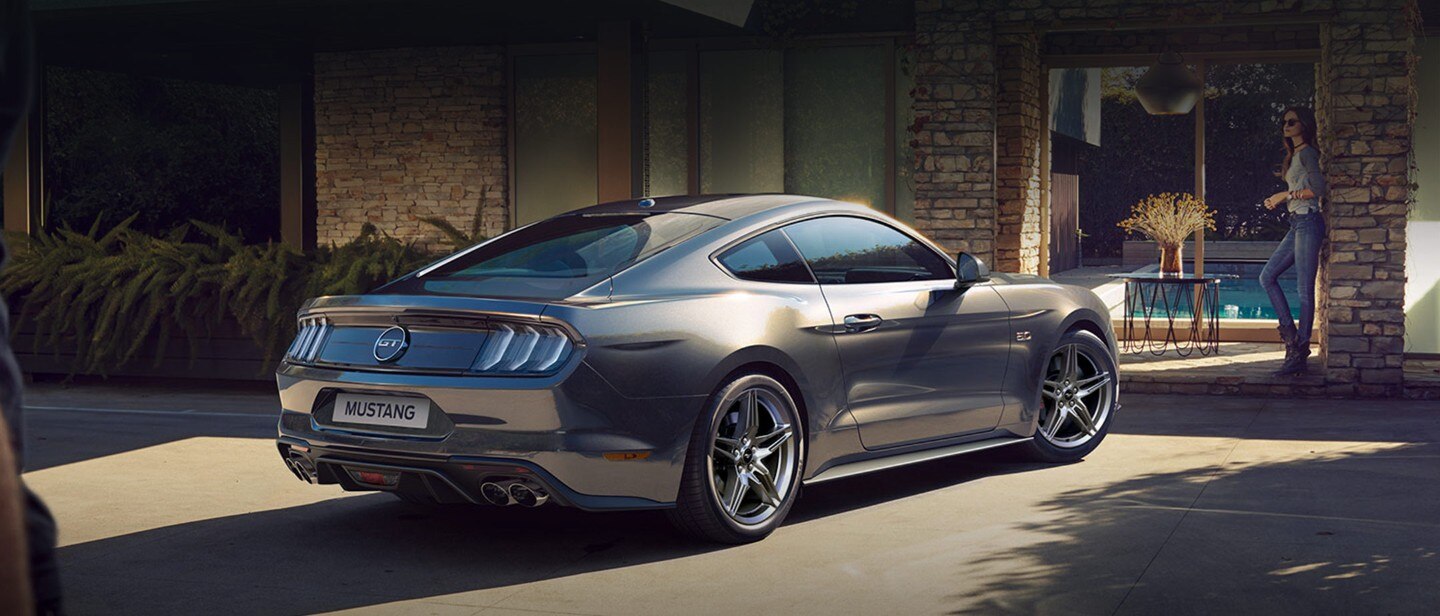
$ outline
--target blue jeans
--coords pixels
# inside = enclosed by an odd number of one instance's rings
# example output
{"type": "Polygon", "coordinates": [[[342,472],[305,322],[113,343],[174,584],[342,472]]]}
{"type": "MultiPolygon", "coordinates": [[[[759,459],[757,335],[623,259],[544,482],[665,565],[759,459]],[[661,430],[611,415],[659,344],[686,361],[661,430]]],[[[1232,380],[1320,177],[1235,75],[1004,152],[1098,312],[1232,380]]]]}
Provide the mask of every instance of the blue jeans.
{"type": "Polygon", "coordinates": [[[1321,244],[1325,236],[1325,223],[1319,211],[1305,214],[1290,214],[1291,228],[1263,268],[1260,278],[1260,283],[1267,293],[1277,314],[1281,334],[1298,346],[1310,344],[1315,310],[1314,288],[1318,270],[1321,244]],[[1293,266],[1298,267],[1297,274],[1298,293],[1300,301],[1300,322],[1298,328],[1292,317],[1290,307],[1278,280],[1280,276],[1293,266]]]}

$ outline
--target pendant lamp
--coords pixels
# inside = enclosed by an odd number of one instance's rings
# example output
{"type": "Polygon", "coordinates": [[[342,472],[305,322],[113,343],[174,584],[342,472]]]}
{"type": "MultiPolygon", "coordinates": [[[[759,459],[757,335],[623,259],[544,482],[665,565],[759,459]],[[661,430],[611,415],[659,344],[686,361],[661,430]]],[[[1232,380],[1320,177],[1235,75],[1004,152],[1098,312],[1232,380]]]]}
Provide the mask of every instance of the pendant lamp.
{"type": "Polygon", "coordinates": [[[1180,54],[1167,50],[1160,55],[1157,62],[1136,82],[1135,89],[1137,97],[1148,113],[1152,115],[1186,115],[1193,109],[1203,90],[1203,81],[1185,66],[1180,54]]]}

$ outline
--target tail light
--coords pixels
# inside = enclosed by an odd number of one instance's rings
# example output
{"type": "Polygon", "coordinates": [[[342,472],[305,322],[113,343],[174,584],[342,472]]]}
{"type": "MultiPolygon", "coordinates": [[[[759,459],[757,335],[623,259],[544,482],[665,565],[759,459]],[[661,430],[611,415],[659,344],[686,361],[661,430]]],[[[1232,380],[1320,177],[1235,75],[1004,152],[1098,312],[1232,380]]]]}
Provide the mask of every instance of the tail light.
{"type": "Polygon", "coordinates": [[[322,317],[307,317],[299,320],[299,332],[286,353],[286,360],[291,362],[308,363],[314,361],[332,330],[332,326],[328,318],[322,317]]]}
{"type": "Polygon", "coordinates": [[[552,371],[565,363],[574,347],[569,335],[557,328],[540,325],[500,323],[494,326],[471,368],[472,372],[487,374],[538,374],[552,371]]]}

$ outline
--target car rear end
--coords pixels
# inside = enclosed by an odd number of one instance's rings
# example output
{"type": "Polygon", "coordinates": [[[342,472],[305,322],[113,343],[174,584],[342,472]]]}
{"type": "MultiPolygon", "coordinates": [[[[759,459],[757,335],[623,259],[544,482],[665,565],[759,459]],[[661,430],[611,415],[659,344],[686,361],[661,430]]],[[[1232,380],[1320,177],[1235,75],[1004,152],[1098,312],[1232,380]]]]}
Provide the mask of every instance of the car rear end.
{"type": "Polygon", "coordinates": [[[299,313],[299,332],[276,373],[282,407],[277,445],[281,456],[296,476],[311,483],[338,484],[348,490],[389,491],[411,501],[540,506],[548,502],[594,510],[659,508],[673,505],[688,427],[694,417],[693,400],[672,397],[638,398],[622,396],[587,360],[586,336],[567,318],[605,301],[607,280],[617,271],[719,224],[694,215],[666,214],[667,220],[648,215],[591,219],[581,216],[547,226],[548,221],[507,234],[365,295],[316,298],[299,313]]]}

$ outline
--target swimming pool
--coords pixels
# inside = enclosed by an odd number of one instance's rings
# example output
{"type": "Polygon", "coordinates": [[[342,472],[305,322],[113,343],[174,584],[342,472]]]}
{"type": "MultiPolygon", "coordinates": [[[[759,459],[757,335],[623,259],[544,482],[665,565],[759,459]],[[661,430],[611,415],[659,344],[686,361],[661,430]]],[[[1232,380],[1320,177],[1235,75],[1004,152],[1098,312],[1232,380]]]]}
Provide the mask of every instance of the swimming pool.
{"type": "MultiPolygon", "coordinates": [[[[1231,261],[1214,261],[1206,260],[1205,273],[1234,275],[1238,277],[1222,279],[1219,291],[1220,317],[1227,319],[1273,320],[1278,316],[1258,280],[1265,263],[1261,262],[1231,261]]],[[[1291,309],[1292,318],[1299,319],[1299,299],[1296,270],[1292,267],[1279,279],[1291,309]]],[[[1193,271],[1193,263],[1186,262],[1187,271],[1193,271]]],[[[1179,311],[1175,316],[1189,316],[1187,311],[1179,311]]],[[[1137,311],[1134,316],[1144,316],[1137,311]]]]}

